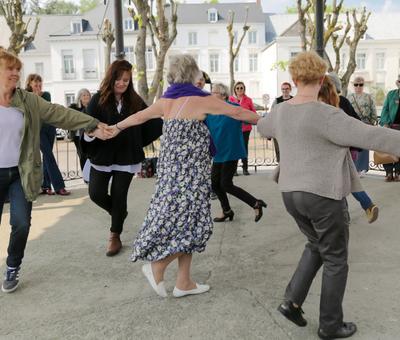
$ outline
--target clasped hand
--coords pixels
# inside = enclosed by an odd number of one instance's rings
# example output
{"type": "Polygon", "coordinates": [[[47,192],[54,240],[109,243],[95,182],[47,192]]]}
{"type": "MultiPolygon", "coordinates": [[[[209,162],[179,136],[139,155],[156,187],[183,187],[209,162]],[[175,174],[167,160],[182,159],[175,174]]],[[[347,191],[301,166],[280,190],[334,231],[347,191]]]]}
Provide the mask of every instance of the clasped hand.
{"type": "Polygon", "coordinates": [[[95,130],[87,134],[91,137],[95,137],[98,138],[102,140],[106,140],[114,137],[117,136],[120,131],[115,125],[110,126],[104,123],[99,122],[95,130]]]}

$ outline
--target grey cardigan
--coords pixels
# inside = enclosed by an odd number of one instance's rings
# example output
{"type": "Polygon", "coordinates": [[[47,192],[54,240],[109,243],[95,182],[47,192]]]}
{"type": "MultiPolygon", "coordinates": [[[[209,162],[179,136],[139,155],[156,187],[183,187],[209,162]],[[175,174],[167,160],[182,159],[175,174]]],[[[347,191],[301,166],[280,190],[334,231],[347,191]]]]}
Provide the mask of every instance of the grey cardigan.
{"type": "Polygon", "coordinates": [[[299,191],[308,192],[336,200],[340,200],[352,192],[363,191],[358,175],[349,151],[349,146],[370,150],[376,150],[400,156],[400,132],[390,129],[370,126],[345,114],[341,109],[319,102],[312,102],[301,104],[292,104],[285,102],[277,106],[264,118],[259,120],[257,127],[262,136],[277,138],[280,149],[279,189],[284,192],[299,191]]]}

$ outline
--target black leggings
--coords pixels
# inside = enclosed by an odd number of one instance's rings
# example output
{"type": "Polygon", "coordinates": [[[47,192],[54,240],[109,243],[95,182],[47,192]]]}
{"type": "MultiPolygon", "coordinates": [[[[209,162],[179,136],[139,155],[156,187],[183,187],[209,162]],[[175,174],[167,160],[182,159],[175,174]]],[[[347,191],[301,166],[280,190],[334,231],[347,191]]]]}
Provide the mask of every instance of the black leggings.
{"type": "Polygon", "coordinates": [[[247,192],[241,188],[234,185],[233,182],[233,176],[236,171],[237,167],[238,160],[221,163],[213,163],[212,168],[212,172],[211,176],[212,182],[212,189],[216,194],[221,204],[222,209],[224,212],[228,212],[231,209],[227,195],[227,193],[232,195],[246,203],[251,207],[254,207],[257,201],[257,199],[247,192]]]}
{"type": "Polygon", "coordinates": [[[243,135],[246,152],[246,158],[243,158],[242,161],[242,166],[243,170],[248,170],[248,147],[250,135],[251,131],[242,131],[243,135]]]}
{"type": "Polygon", "coordinates": [[[91,167],[89,186],[89,196],[93,202],[108,212],[111,216],[111,227],[109,231],[120,234],[123,229],[123,224],[127,214],[127,198],[129,187],[133,177],[133,174],[126,172],[117,171],[107,172],[99,171],[91,167]],[[111,191],[109,195],[108,191],[109,181],[112,177],[111,191]]]}

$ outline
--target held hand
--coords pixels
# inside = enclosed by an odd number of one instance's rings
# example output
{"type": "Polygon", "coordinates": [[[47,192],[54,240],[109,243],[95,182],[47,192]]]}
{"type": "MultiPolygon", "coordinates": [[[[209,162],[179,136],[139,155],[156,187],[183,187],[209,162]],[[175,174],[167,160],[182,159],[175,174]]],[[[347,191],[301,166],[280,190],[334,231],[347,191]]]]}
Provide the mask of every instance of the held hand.
{"type": "Polygon", "coordinates": [[[113,136],[108,125],[100,122],[95,130],[89,134],[88,134],[89,136],[98,138],[102,140],[106,140],[113,137],[113,136]]]}
{"type": "Polygon", "coordinates": [[[113,138],[117,136],[121,131],[121,130],[117,128],[116,124],[114,125],[108,126],[107,129],[111,137],[109,138],[113,138]]]}

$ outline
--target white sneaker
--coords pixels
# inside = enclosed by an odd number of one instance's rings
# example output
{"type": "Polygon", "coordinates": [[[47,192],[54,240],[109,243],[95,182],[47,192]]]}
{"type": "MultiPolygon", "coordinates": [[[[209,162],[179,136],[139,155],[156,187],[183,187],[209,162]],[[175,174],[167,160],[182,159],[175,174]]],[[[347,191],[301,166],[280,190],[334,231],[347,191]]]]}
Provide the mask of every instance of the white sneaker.
{"type": "Polygon", "coordinates": [[[151,263],[150,263],[143,265],[142,270],[142,271],[153,289],[159,296],[164,297],[164,298],[168,296],[167,292],[165,288],[164,281],[162,281],[157,284],[156,284],[152,270],[151,263]]]}
{"type": "Polygon", "coordinates": [[[181,290],[176,287],[174,288],[173,292],[173,296],[177,298],[183,297],[189,295],[195,295],[204,293],[208,291],[209,291],[210,287],[209,285],[204,285],[196,283],[196,288],[191,290],[181,290]]]}

